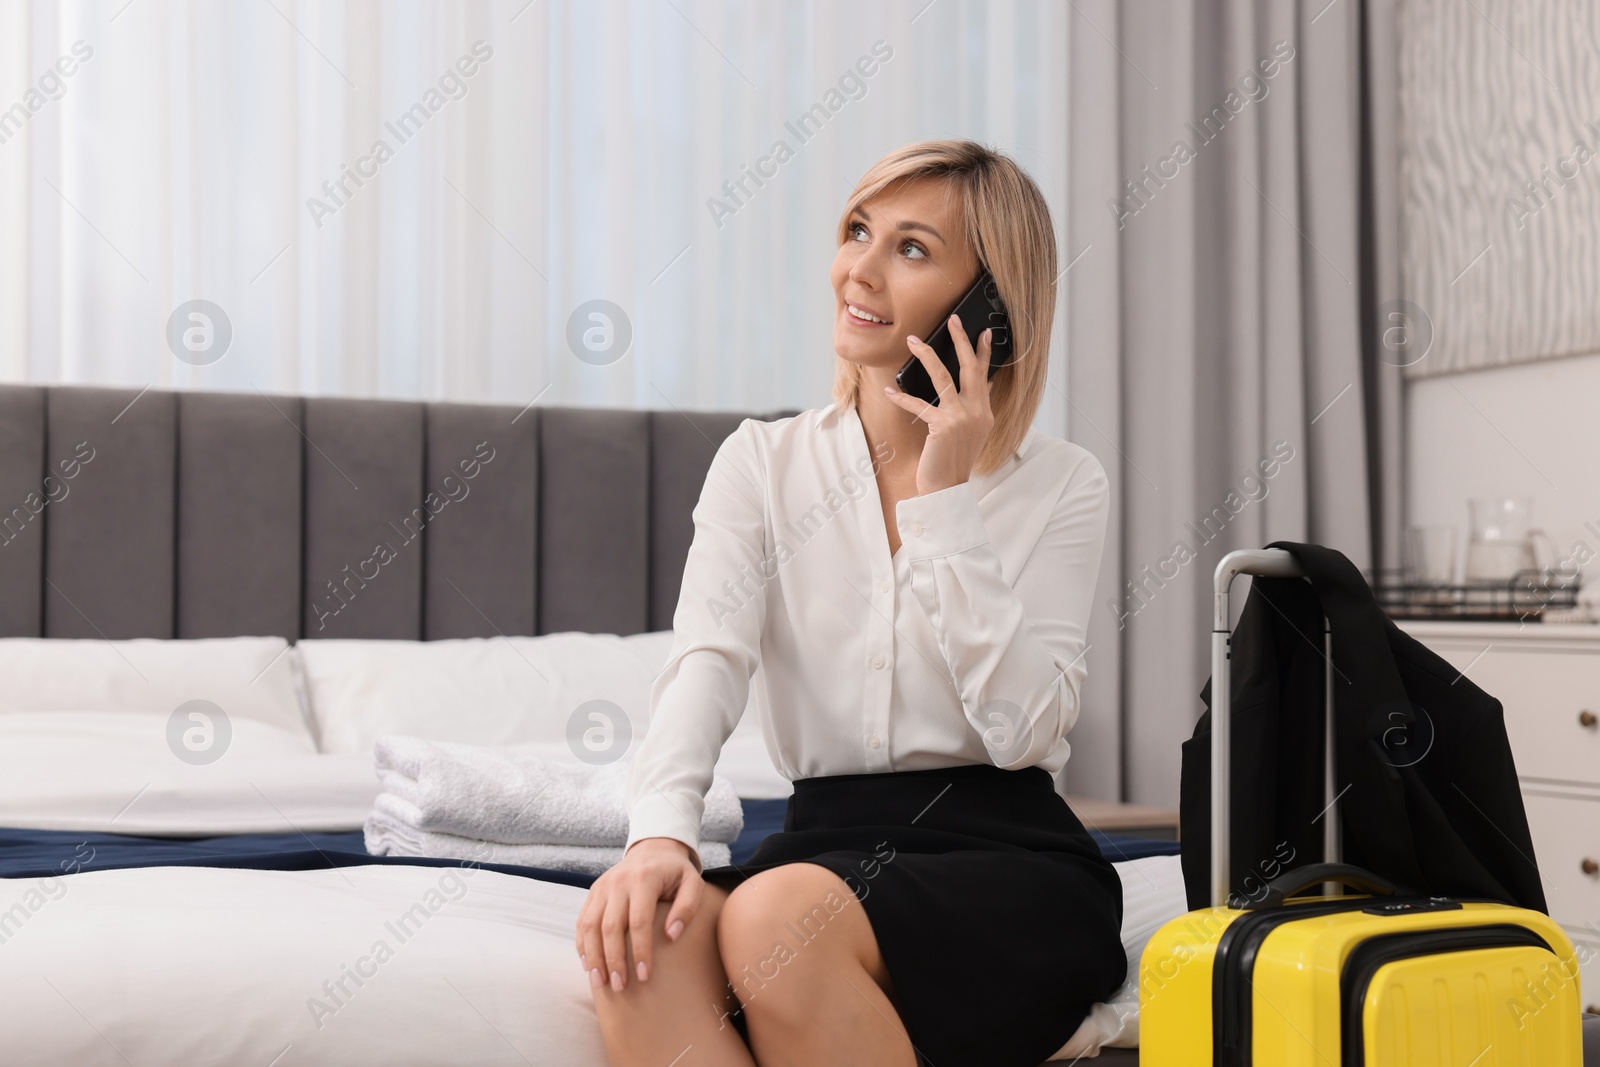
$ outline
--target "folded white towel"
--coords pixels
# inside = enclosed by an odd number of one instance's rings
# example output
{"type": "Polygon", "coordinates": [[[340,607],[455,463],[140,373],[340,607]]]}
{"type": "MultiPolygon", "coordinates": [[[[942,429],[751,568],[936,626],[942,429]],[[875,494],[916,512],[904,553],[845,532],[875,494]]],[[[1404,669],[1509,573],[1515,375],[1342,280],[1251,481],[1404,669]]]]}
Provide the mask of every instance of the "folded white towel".
{"type": "MultiPolygon", "coordinates": [[[[620,760],[600,767],[572,765],[536,755],[532,746],[482,746],[429,740],[406,735],[379,736],[375,744],[375,767],[384,791],[392,795],[391,815],[416,829],[514,845],[624,846],[630,828],[625,802],[628,763],[620,760]]],[[[732,843],[743,829],[743,810],[731,781],[717,775],[706,795],[700,829],[701,841],[732,843]]]]}
{"type": "MultiPolygon", "coordinates": [[[[515,865],[599,875],[621,860],[625,851],[622,847],[600,847],[564,844],[531,844],[511,845],[472,839],[450,834],[418,830],[376,806],[363,826],[366,849],[372,855],[433,857],[515,865]]],[[[704,868],[730,865],[732,851],[727,843],[703,841],[700,846],[701,863],[704,868]]]]}

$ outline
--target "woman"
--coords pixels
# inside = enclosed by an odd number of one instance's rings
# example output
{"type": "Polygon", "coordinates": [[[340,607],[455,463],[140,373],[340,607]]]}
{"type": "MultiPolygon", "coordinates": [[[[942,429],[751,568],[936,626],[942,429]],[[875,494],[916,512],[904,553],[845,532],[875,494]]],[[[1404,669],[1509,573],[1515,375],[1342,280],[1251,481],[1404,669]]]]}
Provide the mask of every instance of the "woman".
{"type": "Polygon", "coordinates": [[[699,500],[668,661],[653,685],[651,726],[629,769],[630,834],[623,859],[594,882],[577,920],[577,944],[613,1067],[830,1065],[1035,1067],[1065,1044],[1092,1005],[1124,981],[1121,880],[1052,785],[1078,712],[1087,622],[1104,538],[1109,493],[1103,469],[1083,448],[1029,429],[1044,390],[1057,269],[1052,222],[1038,187],[1009,159],[969,141],[926,141],[892,152],[863,176],[840,219],[835,264],[835,403],[772,423],[747,419],[718,448],[699,500]],[[700,869],[699,825],[716,758],[744,709],[752,692],[776,766],[795,783],[783,832],[766,838],[746,865],[700,869]],[[973,348],[954,321],[961,380],[955,381],[923,341],[988,267],[1011,317],[1014,357],[989,380],[990,331],[973,348]],[[896,391],[895,374],[910,356],[922,361],[941,397],[936,407],[896,391]]]}

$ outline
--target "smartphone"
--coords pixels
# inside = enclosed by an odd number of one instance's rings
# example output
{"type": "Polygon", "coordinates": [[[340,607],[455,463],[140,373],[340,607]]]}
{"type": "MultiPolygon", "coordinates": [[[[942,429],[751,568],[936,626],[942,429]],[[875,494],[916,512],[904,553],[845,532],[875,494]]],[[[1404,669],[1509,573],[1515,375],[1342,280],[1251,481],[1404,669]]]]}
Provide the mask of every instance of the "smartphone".
{"type": "MultiPolygon", "coordinates": [[[[988,376],[991,380],[999,367],[1012,361],[1013,342],[1008,313],[1000,298],[997,285],[986,267],[981,272],[973,285],[949,313],[945,315],[937,329],[925,342],[933,349],[958,385],[960,381],[960,362],[948,321],[950,313],[958,315],[975,353],[981,353],[977,340],[984,329],[993,328],[988,376]]],[[[896,382],[900,390],[936,406],[940,403],[938,395],[921,359],[913,354],[897,373],[896,382]]]]}

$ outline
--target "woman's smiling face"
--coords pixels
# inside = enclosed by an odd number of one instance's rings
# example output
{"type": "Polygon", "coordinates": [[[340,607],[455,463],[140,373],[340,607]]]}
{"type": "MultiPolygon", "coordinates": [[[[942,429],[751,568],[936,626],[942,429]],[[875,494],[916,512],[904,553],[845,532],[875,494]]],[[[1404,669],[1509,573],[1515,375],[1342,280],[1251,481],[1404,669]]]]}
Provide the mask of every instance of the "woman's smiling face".
{"type": "Polygon", "coordinates": [[[909,334],[927,340],[977,278],[980,264],[965,237],[954,198],[947,195],[948,183],[939,179],[920,178],[893,186],[868,200],[849,215],[847,237],[840,246],[830,273],[836,299],[835,354],[863,367],[898,368],[913,355],[905,339],[909,334]],[[852,313],[852,308],[874,318],[878,323],[852,313]]]}

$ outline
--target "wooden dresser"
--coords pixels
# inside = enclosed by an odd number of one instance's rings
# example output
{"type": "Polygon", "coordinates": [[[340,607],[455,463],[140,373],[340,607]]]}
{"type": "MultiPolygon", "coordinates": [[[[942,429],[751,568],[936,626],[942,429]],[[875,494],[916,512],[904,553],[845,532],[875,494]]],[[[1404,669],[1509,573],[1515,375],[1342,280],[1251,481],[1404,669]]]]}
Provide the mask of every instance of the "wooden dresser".
{"type": "Polygon", "coordinates": [[[1563,625],[1402,621],[1397,624],[1466,674],[1475,684],[1501,701],[1550,913],[1572,936],[1582,965],[1582,995],[1590,1011],[1600,1009],[1600,625],[1563,625]]]}

